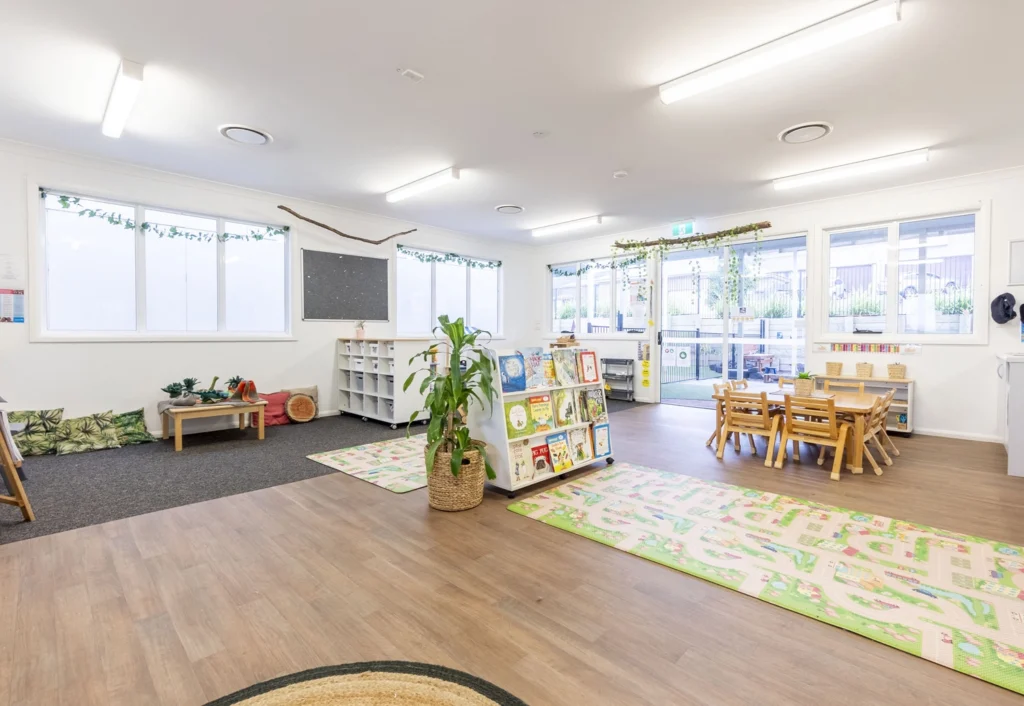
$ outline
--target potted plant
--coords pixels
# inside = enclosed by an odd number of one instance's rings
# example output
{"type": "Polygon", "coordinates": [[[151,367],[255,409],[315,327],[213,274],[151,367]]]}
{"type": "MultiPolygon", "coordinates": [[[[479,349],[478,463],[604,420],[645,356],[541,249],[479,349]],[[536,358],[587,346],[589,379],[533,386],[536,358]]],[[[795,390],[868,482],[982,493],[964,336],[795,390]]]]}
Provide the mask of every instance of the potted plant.
{"type": "Polygon", "coordinates": [[[365,320],[361,320],[356,323],[355,332],[355,339],[365,339],[365,320]]]}
{"type": "Polygon", "coordinates": [[[800,372],[794,380],[794,393],[799,396],[809,396],[813,394],[815,385],[813,375],[807,372],[800,372]]]}
{"type": "MultiPolygon", "coordinates": [[[[482,503],[485,478],[495,479],[495,474],[486,458],[485,443],[471,439],[467,421],[469,405],[475,403],[490,410],[497,396],[493,380],[495,362],[478,340],[482,336],[490,337],[489,332],[478,330],[467,332],[462,318],[452,321],[444,314],[438,318],[440,326],[434,328],[434,336],[446,338],[449,346],[449,369],[433,363],[438,349],[434,345],[410,359],[410,365],[419,358],[428,366],[414,371],[404,382],[403,390],[407,390],[418,374],[424,373],[419,392],[424,395],[424,410],[430,414],[425,453],[425,464],[428,477],[428,497],[431,508],[448,511],[467,510],[482,503]]],[[[410,425],[419,415],[418,410],[410,417],[410,425]]]]}

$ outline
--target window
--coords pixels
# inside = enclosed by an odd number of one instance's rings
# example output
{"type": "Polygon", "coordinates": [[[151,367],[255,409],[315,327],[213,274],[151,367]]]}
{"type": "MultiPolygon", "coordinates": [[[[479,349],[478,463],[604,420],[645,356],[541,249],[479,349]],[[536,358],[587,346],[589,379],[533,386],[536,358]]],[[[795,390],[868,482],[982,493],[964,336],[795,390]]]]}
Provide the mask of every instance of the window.
{"type": "Polygon", "coordinates": [[[974,213],[935,218],[896,222],[854,230],[829,232],[828,329],[829,333],[949,334],[973,334],[975,242],[976,217],[974,213]]]}
{"type": "Polygon", "coordinates": [[[501,330],[500,306],[501,298],[501,262],[422,250],[415,250],[399,246],[397,265],[398,282],[397,291],[398,333],[409,335],[429,335],[436,325],[438,316],[446,315],[451,319],[464,318],[468,326],[498,335],[501,330]]]}
{"type": "Polygon", "coordinates": [[[281,229],[98,200],[47,193],[43,197],[45,264],[45,333],[110,334],[120,336],[199,336],[223,334],[282,334],[288,331],[288,237],[281,229]]]}
{"type": "Polygon", "coordinates": [[[649,290],[643,266],[635,265],[611,268],[612,259],[551,265],[551,330],[556,333],[565,332],[588,334],[602,334],[615,333],[642,334],[646,332],[649,315],[649,290]]]}

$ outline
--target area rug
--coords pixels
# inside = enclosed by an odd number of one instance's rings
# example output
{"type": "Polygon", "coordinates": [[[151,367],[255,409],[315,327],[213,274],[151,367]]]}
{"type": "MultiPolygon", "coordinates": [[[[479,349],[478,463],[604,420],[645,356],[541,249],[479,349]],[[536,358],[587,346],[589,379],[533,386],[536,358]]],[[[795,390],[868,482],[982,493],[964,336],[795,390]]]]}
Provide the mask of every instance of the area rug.
{"type": "Polygon", "coordinates": [[[368,482],[396,493],[405,493],[427,486],[424,456],[425,435],[421,434],[412,437],[379,442],[308,455],[307,458],[346,474],[368,482]]]}
{"type": "Polygon", "coordinates": [[[1024,548],[1017,546],[809,501],[617,462],[610,468],[509,505],[511,511],[710,581],[1014,691],[1024,693],[1024,548]]]}
{"type": "Polygon", "coordinates": [[[211,702],[206,706],[345,706],[383,706],[387,705],[430,706],[527,706],[524,702],[498,687],[472,675],[448,668],[420,663],[391,661],[387,662],[367,662],[318,668],[261,683],[211,702]]]}

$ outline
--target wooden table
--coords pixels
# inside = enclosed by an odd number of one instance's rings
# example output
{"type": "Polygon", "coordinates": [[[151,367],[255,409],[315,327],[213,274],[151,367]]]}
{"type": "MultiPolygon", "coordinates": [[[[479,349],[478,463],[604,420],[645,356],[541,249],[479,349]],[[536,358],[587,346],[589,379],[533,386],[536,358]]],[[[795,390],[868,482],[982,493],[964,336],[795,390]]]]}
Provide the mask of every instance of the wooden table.
{"type": "MultiPolygon", "coordinates": [[[[865,392],[831,390],[827,392],[817,390],[809,397],[821,399],[833,398],[836,412],[851,415],[854,421],[852,431],[854,438],[846,445],[846,467],[855,474],[863,474],[863,448],[862,443],[867,419],[875,402],[881,395],[865,392]]],[[[771,385],[763,383],[750,383],[748,389],[738,392],[758,394],[763,391],[768,393],[769,401],[780,406],[784,404],[784,398],[786,394],[794,396],[791,389],[780,390],[777,385],[771,385]]],[[[719,433],[718,443],[722,443],[721,430],[724,412],[721,403],[716,408],[716,422],[719,433]]],[[[711,395],[718,403],[724,402],[724,393],[711,395]]]]}
{"type": "Polygon", "coordinates": [[[162,415],[162,421],[163,439],[168,439],[171,419],[173,419],[176,451],[182,451],[182,420],[222,416],[229,416],[238,415],[239,429],[246,429],[246,413],[257,414],[258,439],[262,441],[265,437],[265,428],[264,424],[267,401],[260,401],[255,403],[241,404],[199,404],[188,407],[167,407],[162,415]]]}

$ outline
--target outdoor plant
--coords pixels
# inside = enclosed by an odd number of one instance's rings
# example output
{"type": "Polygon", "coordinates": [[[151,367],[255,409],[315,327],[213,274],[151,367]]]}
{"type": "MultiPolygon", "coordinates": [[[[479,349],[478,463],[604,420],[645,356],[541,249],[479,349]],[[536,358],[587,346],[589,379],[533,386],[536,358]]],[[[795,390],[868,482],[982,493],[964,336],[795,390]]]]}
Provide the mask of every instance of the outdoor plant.
{"type": "MultiPolygon", "coordinates": [[[[464,455],[471,451],[477,451],[483,456],[488,479],[495,479],[495,473],[486,458],[484,442],[471,439],[467,421],[469,406],[475,402],[490,411],[498,394],[494,386],[493,377],[495,365],[486,348],[477,342],[484,335],[489,343],[492,334],[481,330],[467,331],[462,317],[452,322],[446,314],[437,318],[440,325],[434,328],[433,335],[448,339],[451,367],[446,370],[433,363],[438,347],[433,346],[411,358],[409,364],[420,358],[427,366],[413,371],[403,384],[403,391],[410,387],[418,374],[424,373],[419,390],[424,397],[424,410],[431,414],[427,430],[426,471],[429,475],[434,469],[434,461],[438,451],[451,454],[450,470],[453,476],[459,476],[464,455]],[[464,361],[466,366],[464,371],[459,362],[464,361]]],[[[419,415],[418,410],[410,416],[410,427],[419,415]]]]}
{"type": "Polygon", "coordinates": [[[959,315],[967,313],[973,313],[973,300],[970,294],[953,293],[949,295],[940,295],[936,296],[935,307],[937,313],[943,315],[959,315]]]}

